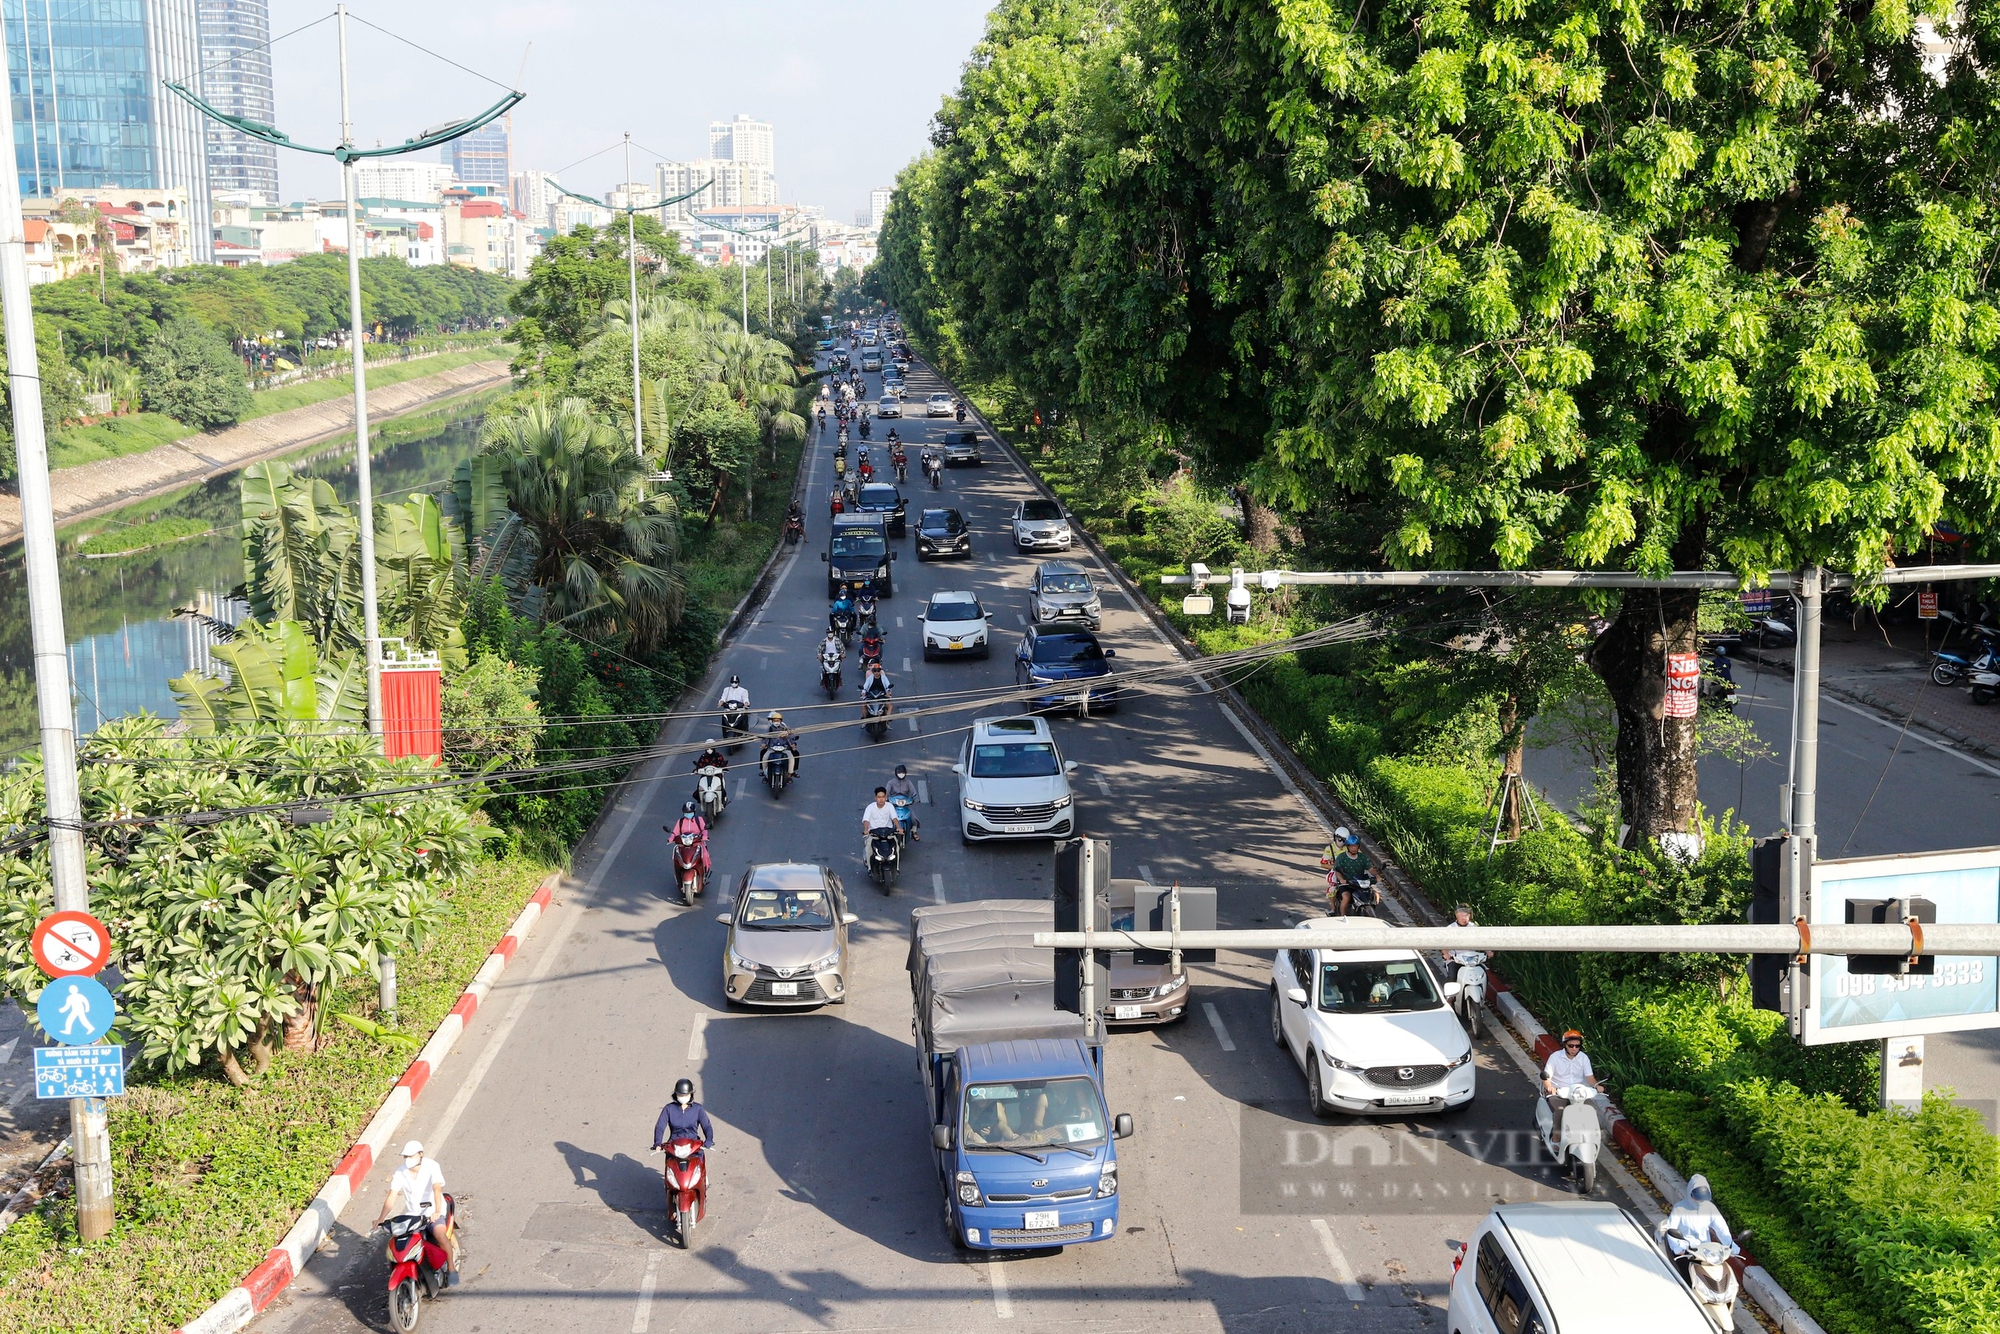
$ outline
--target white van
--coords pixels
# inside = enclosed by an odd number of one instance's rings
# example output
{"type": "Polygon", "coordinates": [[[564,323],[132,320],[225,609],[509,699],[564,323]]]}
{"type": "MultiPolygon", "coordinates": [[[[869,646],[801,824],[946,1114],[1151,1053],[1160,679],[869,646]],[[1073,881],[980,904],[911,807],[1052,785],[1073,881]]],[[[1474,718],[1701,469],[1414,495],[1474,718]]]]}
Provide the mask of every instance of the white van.
{"type": "Polygon", "coordinates": [[[1647,1334],[1714,1334],[1714,1327],[1647,1231],[1616,1205],[1602,1201],[1508,1203],[1495,1208],[1461,1250],[1455,1263],[1448,1310],[1449,1334],[1647,1334]]]}

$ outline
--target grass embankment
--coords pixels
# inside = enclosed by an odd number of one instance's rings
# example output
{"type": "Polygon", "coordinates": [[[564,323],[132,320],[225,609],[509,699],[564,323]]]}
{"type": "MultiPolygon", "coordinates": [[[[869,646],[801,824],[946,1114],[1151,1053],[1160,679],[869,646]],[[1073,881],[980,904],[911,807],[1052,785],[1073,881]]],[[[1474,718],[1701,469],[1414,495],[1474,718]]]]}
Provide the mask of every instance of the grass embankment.
{"type": "Polygon", "coordinates": [[[129,526],[91,534],[79,543],[79,550],[88,557],[105,557],[137,554],[162,545],[206,535],[214,531],[214,524],[202,519],[170,517],[154,519],[129,526]]]}
{"type": "Polygon", "coordinates": [[[756,477],[754,518],[719,518],[713,527],[705,527],[698,515],[685,516],[684,560],[687,571],[687,599],[708,608],[722,621],[750,589],[776,543],[781,540],[783,520],[806,443],[780,441],[773,462],[768,451],[763,451],[756,477]]]}
{"type": "MultiPolygon", "coordinates": [[[[209,1068],[169,1079],[138,1075],[127,1097],[113,1102],[110,1118],[118,1225],[110,1239],[80,1247],[68,1198],[48,1202],[0,1235],[0,1328],[15,1334],[127,1334],[173,1330],[229,1290],[287,1231],[407,1066],[412,1054],[361,1035],[329,1018],[324,1049],[310,1056],[280,1055],[264,1078],[248,1088],[234,1089],[209,1068]]],[[[435,1029],[549,868],[526,860],[481,862],[451,894],[448,918],[421,951],[398,960],[403,1031],[423,1038],[435,1029]]],[[[365,978],[331,1004],[331,1010],[373,1015],[374,985],[365,978]]]]}
{"type": "MultiPolygon", "coordinates": [[[[1682,1172],[1705,1171],[1727,1216],[1755,1232],[1749,1249],[1832,1334],[1991,1334],[2000,1324],[2000,1161],[1977,1113],[1934,1096],[1919,1116],[1873,1112],[1875,1056],[1869,1044],[1800,1049],[1779,1015],[1751,1008],[1740,969],[1682,961],[1512,954],[1499,965],[1545,1024],[1581,1027],[1629,1113],[1682,1172]]],[[[1626,853],[1559,820],[1488,857],[1489,796],[1496,771],[1483,746],[1414,745],[1359,646],[1279,658],[1240,685],[1244,696],[1440,906],[1465,901],[1487,925],[1739,919],[1748,881],[1741,830],[1709,827],[1708,853],[1687,869],[1626,853]]],[[[1210,498],[1115,462],[1070,436],[1044,455],[1039,435],[1001,430],[1119,564],[1205,654],[1294,633],[1313,623],[1309,612],[1262,606],[1246,628],[1183,616],[1151,577],[1197,557],[1222,568],[1232,553],[1188,542],[1212,516],[1210,498]]],[[[994,423],[1024,421],[1030,409],[1004,384],[961,384],[994,423]]]]}
{"type": "MultiPolygon", "coordinates": [[[[196,429],[161,413],[143,412],[105,419],[93,425],[67,427],[54,432],[50,441],[50,467],[54,469],[73,467],[144,452],[200,433],[196,429]]],[[[376,390],[475,363],[505,358],[507,350],[497,343],[400,361],[369,365],[368,385],[376,390]]],[[[351,374],[254,392],[245,421],[352,395],[351,374]]]]}

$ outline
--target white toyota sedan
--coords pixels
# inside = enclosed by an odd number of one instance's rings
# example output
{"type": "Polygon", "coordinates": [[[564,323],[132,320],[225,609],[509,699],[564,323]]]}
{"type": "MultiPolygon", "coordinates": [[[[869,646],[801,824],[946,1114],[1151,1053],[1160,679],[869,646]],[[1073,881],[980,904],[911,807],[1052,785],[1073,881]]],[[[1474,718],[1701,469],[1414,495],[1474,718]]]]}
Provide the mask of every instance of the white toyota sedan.
{"type": "Polygon", "coordinates": [[[1296,1059],[1305,1071],[1309,1103],[1314,1114],[1404,1114],[1441,1111],[1462,1106],[1475,1096],[1476,1073],[1471,1043],[1447,1001],[1456,994],[1457,983],[1443,983],[1418,951],[1393,948],[1394,927],[1375,919],[1318,918],[1300,923],[1300,945],[1274,957],[1270,994],[1272,1039],[1296,1059]]]}

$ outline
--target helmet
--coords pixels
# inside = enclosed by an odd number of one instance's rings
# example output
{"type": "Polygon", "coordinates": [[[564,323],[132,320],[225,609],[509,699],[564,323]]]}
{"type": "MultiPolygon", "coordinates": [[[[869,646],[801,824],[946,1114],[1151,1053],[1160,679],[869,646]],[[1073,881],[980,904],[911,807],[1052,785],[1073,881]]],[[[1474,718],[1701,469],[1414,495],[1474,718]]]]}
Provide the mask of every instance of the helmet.
{"type": "Polygon", "coordinates": [[[740,676],[733,673],[728,683],[733,686],[740,684],[740,676]]]}
{"type": "Polygon", "coordinates": [[[419,1156],[424,1153],[424,1146],[420,1141],[413,1139],[405,1143],[401,1151],[401,1157],[408,1158],[419,1156]]]}
{"type": "Polygon", "coordinates": [[[693,1101],[694,1086],[690,1078],[682,1077],[675,1084],[672,1096],[675,1101],[680,1101],[684,1095],[689,1101],[693,1101]]]}
{"type": "Polygon", "coordinates": [[[1344,826],[1340,826],[1334,830],[1333,838],[1337,841],[1344,842],[1350,839],[1352,835],[1348,827],[1344,826]]]}
{"type": "Polygon", "coordinates": [[[1583,1041],[1583,1035],[1579,1030],[1573,1029],[1569,1029],[1563,1033],[1561,1041],[1562,1045],[1566,1046],[1571,1039],[1575,1039],[1580,1045],[1583,1041]]]}
{"type": "Polygon", "coordinates": [[[1454,909],[1454,914],[1461,912],[1466,913],[1469,917],[1473,911],[1469,905],[1461,902],[1456,905],[1454,909]]]}
{"type": "Polygon", "coordinates": [[[770,714],[768,720],[770,724],[777,725],[782,725],[785,721],[782,712],[774,709],[770,714]]]}
{"type": "Polygon", "coordinates": [[[697,803],[691,799],[684,801],[683,807],[683,815],[688,816],[693,816],[697,814],[697,803]]]}

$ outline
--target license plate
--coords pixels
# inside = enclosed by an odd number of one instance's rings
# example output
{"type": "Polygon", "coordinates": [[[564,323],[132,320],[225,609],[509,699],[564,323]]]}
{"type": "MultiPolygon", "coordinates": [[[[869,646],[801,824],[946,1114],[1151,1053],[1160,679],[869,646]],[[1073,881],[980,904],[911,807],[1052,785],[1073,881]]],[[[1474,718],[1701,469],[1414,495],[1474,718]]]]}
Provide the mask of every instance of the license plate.
{"type": "Polygon", "coordinates": [[[1036,1212],[1027,1212],[1024,1217],[1024,1229],[1029,1230],[1056,1229],[1059,1225],[1059,1213],[1055,1211],[1038,1211],[1036,1212]]]}
{"type": "Polygon", "coordinates": [[[774,996],[797,996],[799,992],[799,984],[795,982],[772,982],[769,988],[770,994],[774,996]]]}
{"type": "Polygon", "coordinates": [[[1384,1097],[1383,1101],[1385,1105],[1410,1105],[1427,1103],[1435,1100],[1435,1095],[1420,1093],[1392,1093],[1384,1097]]]}
{"type": "Polygon", "coordinates": [[[963,646],[962,641],[956,639],[949,641],[949,647],[953,650],[960,650],[963,646]]]}
{"type": "Polygon", "coordinates": [[[1033,826],[1025,824],[1008,824],[996,826],[996,832],[1007,834],[1028,833],[1033,832],[1033,826]]]}
{"type": "Polygon", "coordinates": [[[1112,1017],[1116,1020],[1129,1020],[1141,1018],[1142,1007],[1138,1005],[1114,1005],[1112,1017]]]}

